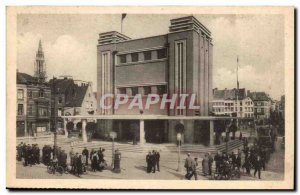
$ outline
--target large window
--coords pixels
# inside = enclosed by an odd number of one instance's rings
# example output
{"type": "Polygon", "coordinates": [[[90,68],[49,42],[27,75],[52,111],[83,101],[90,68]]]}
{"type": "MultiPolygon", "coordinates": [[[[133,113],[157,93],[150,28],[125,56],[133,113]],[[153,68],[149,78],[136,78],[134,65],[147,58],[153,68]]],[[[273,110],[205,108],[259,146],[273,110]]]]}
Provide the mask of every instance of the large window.
{"type": "Polygon", "coordinates": [[[24,90],[22,89],[18,89],[17,94],[17,96],[19,100],[23,100],[24,98],[24,90]]]}
{"type": "Polygon", "coordinates": [[[139,61],[138,57],[138,53],[133,53],[131,54],[132,62],[138,62],[139,61]]]}
{"type": "Polygon", "coordinates": [[[166,49],[161,49],[157,50],[157,58],[160,59],[166,58],[166,49]]]}
{"type": "Polygon", "coordinates": [[[151,51],[145,51],[144,54],[144,59],[145,61],[150,60],[151,60],[152,56],[151,55],[151,51]]]}
{"type": "Polygon", "coordinates": [[[23,108],[24,110],[23,105],[24,104],[18,104],[18,115],[23,115],[24,112],[23,108]]]}
{"type": "Polygon", "coordinates": [[[48,109],[46,108],[39,108],[38,110],[39,116],[48,116],[48,109]]]}
{"type": "Polygon", "coordinates": [[[161,85],[157,86],[157,93],[160,95],[162,95],[166,93],[166,86],[164,85],[161,85]]]}
{"type": "Polygon", "coordinates": [[[144,89],[144,95],[152,94],[151,93],[151,87],[149,86],[145,86],[144,89]]]}
{"type": "Polygon", "coordinates": [[[138,87],[133,87],[131,88],[132,92],[132,96],[136,96],[134,95],[138,94],[138,87]]]}
{"type": "Polygon", "coordinates": [[[126,58],[126,54],[122,55],[119,56],[120,62],[121,63],[126,63],[127,62],[126,58]]]}

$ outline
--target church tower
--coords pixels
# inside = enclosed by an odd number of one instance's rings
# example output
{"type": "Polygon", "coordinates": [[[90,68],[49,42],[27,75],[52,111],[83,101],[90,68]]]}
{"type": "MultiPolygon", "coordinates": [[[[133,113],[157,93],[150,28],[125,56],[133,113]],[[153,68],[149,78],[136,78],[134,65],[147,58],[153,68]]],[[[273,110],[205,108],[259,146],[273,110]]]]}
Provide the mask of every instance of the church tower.
{"type": "Polygon", "coordinates": [[[45,82],[46,78],[46,66],[44,56],[44,52],[43,52],[41,40],[39,42],[38,50],[36,54],[35,67],[35,71],[34,75],[38,80],[40,82],[45,82]]]}

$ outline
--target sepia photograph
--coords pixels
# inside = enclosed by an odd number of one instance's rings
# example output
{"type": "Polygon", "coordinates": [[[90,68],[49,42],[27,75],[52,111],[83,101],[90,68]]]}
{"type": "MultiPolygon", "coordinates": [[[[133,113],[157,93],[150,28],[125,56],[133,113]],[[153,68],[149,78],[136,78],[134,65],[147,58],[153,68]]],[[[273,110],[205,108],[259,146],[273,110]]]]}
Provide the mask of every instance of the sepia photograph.
{"type": "Polygon", "coordinates": [[[294,15],[294,7],[94,7],[7,7],[7,188],[150,189],[294,189],[294,15]]]}

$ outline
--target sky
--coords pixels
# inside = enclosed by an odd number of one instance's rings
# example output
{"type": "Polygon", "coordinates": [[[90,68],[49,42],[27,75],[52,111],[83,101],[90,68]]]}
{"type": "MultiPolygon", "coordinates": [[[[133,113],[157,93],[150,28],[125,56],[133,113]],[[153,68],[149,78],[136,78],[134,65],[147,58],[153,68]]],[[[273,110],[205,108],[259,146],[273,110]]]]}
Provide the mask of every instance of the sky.
{"type": "MultiPolygon", "coordinates": [[[[245,88],[251,91],[263,91],[268,93],[273,98],[279,100],[280,96],[284,94],[284,17],[281,15],[193,15],[211,31],[214,46],[213,51],[213,88],[223,89],[236,88],[236,58],[239,57],[239,78],[240,88],[245,88]]],[[[99,33],[110,31],[120,31],[121,25],[121,14],[92,15],[90,14],[69,14],[65,15],[59,14],[20,14],[17,20],[17,63],[18,71],[27,73],[33,75],[34,69],[35,54],[38,48],[38,43],[41,39],[45,56],[48,79],[62,75],[70,75],[75,79],[93,82],[93,90],[96,91],[97,79],[97,53],[96,49],[99,33]]],[[[168,33],[168,29],[170,25],[170,19],[184,16],[186,15],[156,15],[150,14],[138,15],[128,14],[124,20],[123,25],[123,33],[133,39],[138,38],[164,34],[168,33]]]]}

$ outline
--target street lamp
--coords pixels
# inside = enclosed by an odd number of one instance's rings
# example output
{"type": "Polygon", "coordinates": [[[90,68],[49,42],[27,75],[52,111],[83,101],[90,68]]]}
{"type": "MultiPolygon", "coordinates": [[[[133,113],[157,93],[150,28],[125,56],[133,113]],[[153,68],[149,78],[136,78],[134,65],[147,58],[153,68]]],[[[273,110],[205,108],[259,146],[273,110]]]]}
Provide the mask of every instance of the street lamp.
{"type": "Polygon", "coordinates": [[[177,171],[180,172],[181,172],[181,154],[180,156],[181,150],[181,142],[182,136],[180,132],[178,132],[177,135],[178,149],[178,166],[177,171]]]}
{"type": "Polygon", "coordinates": [[[114,139],[117,137],[117,133],[113,131],[111,133],[110,131],[110,136],[112,140],[112,159],[111,166],[113,169],[114,155],[114,139]]]}

